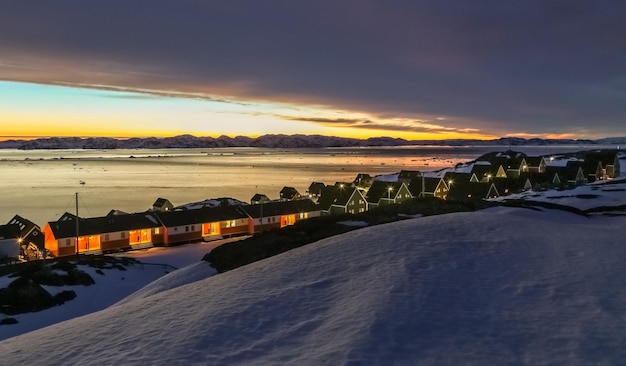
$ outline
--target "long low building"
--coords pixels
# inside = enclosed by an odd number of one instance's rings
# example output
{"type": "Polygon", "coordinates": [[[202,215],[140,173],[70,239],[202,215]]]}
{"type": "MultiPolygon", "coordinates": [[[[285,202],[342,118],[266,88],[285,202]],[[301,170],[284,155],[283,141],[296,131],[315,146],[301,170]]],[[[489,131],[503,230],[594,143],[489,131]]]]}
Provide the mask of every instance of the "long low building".
{"type": "Polygon", "coordinates": [[[58,221],[50,222],[44,227],[45,247],[55,256],[64,256],[76,254],[95,254],[125,250],[146,248],[154,246],[168,246],[204,240],[207,241],[242,235],[250,235],[291,225],[300,220],[312,217],[320,216],[320,208],[310,200],[296,200],[298,201],[272,202],[255,205],[241,205],[158,211],[150,211],[130,214],[113,211],[104,217],[86,218],[79,218],[75,215],[66,212],[58,221]]]}

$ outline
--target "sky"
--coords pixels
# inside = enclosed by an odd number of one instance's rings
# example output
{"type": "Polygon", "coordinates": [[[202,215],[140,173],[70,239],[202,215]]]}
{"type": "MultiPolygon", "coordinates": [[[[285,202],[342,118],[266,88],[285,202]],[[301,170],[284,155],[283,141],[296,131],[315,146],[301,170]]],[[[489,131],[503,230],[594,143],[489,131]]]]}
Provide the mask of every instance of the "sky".
{"type": "Polygon", "coordinates": [[[0,138],[48,136],[170,136],[187,133],[199,136],[240,135],[256,136],[269,133],[334,135],[359,138],[385,136],[419,139],[521,137],[564,138],[596,138],[626,135],[626,21],[626,4],[622,1],[527,1],[521,2],[444,0],[440,1],[225,1],[171,0],[90,2],[78,0],[3,0],[0,5],[0,138]]]}

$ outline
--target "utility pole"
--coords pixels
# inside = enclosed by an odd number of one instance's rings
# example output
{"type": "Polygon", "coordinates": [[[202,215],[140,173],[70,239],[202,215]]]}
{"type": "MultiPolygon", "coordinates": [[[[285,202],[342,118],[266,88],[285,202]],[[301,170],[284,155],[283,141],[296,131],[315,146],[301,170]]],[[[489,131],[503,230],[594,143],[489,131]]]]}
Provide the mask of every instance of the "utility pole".
{"type": "Polygon", "coordinates": [[[78,201],[78,192],[76,192],[75,195],[75,207],[76,219],[75,217],[76,225],[76,245],[75,250],[77,256],[79,252],[78,241],[79,243],[79,230],[78,201]]]}

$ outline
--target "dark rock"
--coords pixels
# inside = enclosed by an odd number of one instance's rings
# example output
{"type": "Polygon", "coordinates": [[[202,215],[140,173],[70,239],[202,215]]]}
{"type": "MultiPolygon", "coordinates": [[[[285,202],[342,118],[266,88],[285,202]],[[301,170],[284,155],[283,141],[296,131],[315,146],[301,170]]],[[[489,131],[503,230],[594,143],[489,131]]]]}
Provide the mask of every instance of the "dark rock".
{"type": "Polygon", "coordinates": [[[76,294],[73,290],[69,290],[67,291],[63,291],[54,296],[54,300],[56,301],[57,305],[61,305],[68,301],[72,300],[72,299],[76,298],[76,294]]]}
{"type": "Polygon", "coordinates": [[[4,318],[1,320],[0,321],[0,325],[8,325],[17,324],[18,322],[18,320],[14,318],[10,317],[8,318],[4,318]]]}
{"type": "Polygon", "coordinates": [[[56,302],[51,294],[30,278],[20,277],[14,281],[6,288],[0,290],[0,301],[1,311],[7,314],[16,314],[28,312],[33,312],[45,309],[50,307],[56,305],[56,302]]]}

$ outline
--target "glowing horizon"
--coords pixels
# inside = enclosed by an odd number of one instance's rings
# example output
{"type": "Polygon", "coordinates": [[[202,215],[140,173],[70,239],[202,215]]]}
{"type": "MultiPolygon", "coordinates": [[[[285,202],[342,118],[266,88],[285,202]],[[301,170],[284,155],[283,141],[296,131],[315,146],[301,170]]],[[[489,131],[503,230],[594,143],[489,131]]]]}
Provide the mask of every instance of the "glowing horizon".
{"type": "Polygon", "coordinates": [[[174,94],[166,92],[117,90],[98,86],[91,88],[83,87],[0,81],[0,99],[5,104],[0,111],[0,123],[3,127],[0,140],[45,138],[50,137],[109,137],[123,139],[137,137],[155,137],[160,138],[188,134],[196,136],[243,136],[256,137],[267,134],[292,134],[321,135],[363,139],[371,137],[382,137],[403,138],[409,140],[436,140],[460,138],[471,139],[489,139],[497,137],[469,129],[459,129],[445,128],[429,121],[392,118],[382,119],[363,113],[332,109],[322,106],[311,106],[259,101],[225,100],[191,94],[174,94]]]}

